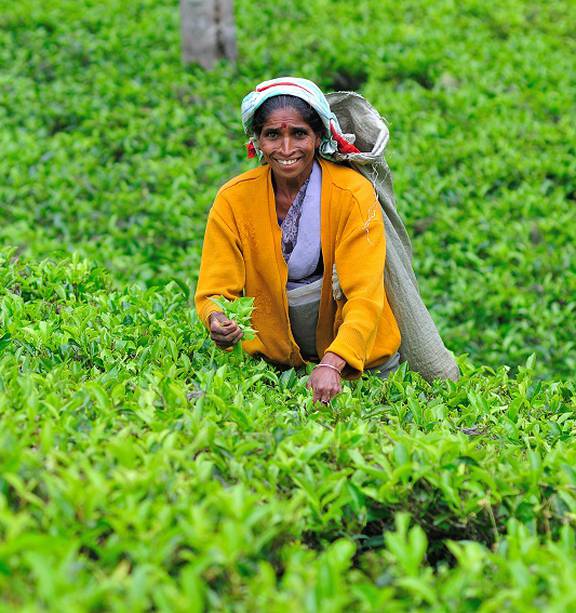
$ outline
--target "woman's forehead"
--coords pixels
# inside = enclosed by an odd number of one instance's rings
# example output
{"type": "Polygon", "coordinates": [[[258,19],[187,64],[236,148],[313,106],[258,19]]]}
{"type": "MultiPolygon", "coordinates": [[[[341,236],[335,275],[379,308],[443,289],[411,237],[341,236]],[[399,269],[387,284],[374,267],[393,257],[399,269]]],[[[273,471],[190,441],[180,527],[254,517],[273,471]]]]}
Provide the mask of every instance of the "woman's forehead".
{"type": "Polygon", "coordinates": [[[262,127],[268,127],[273,126],[277,127],[302,126],[310,127],[299,112],[297,110],[290,107],[279,109],[272,111],[265,121],[262,127]]]}

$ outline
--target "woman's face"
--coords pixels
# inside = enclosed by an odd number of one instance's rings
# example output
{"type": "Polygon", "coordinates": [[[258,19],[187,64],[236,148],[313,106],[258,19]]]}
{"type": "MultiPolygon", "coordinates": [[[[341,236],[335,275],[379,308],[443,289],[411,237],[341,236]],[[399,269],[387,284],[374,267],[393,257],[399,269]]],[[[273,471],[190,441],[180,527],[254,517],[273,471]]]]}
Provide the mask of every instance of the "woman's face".
{"type": "Polygon", "coordinates": [[[276,179],[295,180],[299,179],[305,180],[311,172],[316,150],[320,143],[320,138],[304,120],[298,111],[292,108],[288,107],[273,111],[263,125],[258,141],[259,146],[265,160],[270,166],[276,179]]]}

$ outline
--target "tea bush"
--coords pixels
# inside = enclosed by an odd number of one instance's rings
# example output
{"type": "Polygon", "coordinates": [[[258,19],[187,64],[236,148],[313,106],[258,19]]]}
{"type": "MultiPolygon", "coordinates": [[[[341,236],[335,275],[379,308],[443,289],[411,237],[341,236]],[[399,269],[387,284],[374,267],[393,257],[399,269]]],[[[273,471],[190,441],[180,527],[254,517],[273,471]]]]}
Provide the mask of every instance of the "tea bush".
{"type": "Polygon", "coordinates": [[[0,396],[0,601],[7,610],[306,610],[569,610],[574,607],[576,490],[574,356],[576,277],[574,195],[574,5],[568,1],[539,6],[519,0],[491,6],[473,2],[327,2],[320,0],[267,3],[236,2],[240,60],[236,69],[223,62],[210,73],[180,66],[177,5],[163,0],[23,2],[1,5],[0,24],[0,396]],[[206,212],[219,185],[247,167],[238,114],[240,98],[260,80],[287,73],[308,76],[327,89],[358,89],[389,119],[392,137],[389,150],[399,208],[414,239],[415,265],[423,294],[464,373],[459,383],[427,383],[404,367],[385,382],[370,376],[352,384],[328,408],[312,406],[304,372],[278,371],[263,363],[215,350],[191,308],[206,212]]]}
{"type": "Polygon", "coordinates": [[[267,5],[237,1],[240,62],[235,70],[224,63],[209,74],[180,66],[179,12],[166,0],[75,2],[70,0],[24,1],[6,6],[0,15],[1,214],[0,240],[41,258],[76,251],[109,269],[118,284],[135,281],[150,286],[175,277],[188,282],[195,279],[206,212],[219,185],[254,163],[245,159],[238,109],[240,100],[259,80],[285,73],[308,75],[326,89],[359,89],[390,122],[389,160],[395,179],[399,207],[414,238],[415,264],[424,294],[451,348],[481,364],[518,366],[535,352],[540,375],[567,375],[573,373],[575,288],[574,260],[575,129],[572,120],[576,87],[572,61],[575,43],[570,25],[576,16],[573,2],[538,5],[519,0],[486,8],[471,0],[455,6],[449,1],[386,3],[368,0],[356,3],[291,0],[267,5]]]}
{"type": "Polygon", "coordinates": [[[403,367],[386,382],[372,376],[348,387],[329,407],[316,408],[305,387],[306,375],[289,370],[282,373],[259,361],[214,350],[194,315],[187,287],[171,282],[161,288],[112,287],[108,274],[76,256],[67,260],[34,262],[4,254],[2,268],[0,385],[1,439],[0,581],[4,602],[16,607],[31,604],[56,610],[131,609],[200,610],[204,607],[273,610],[295,603],[308,610],[377,609],[386,605],[409,610],[417,603],[436,607],[521,606],[539,599],[549,604],[569,602],[572,597],[574,521],[576,517],[576,451],[571,443],[576,426],[574,384],[536,380],[532,358],[513,379],[507,367],[475,369],[463,358],[460,382],[429,384],[403,367]]]}

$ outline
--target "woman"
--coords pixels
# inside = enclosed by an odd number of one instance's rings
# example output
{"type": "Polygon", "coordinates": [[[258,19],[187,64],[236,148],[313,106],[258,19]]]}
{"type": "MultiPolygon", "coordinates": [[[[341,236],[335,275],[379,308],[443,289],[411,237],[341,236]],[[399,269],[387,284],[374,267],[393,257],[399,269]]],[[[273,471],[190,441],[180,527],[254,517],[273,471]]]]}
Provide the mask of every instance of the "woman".
{"type": "Polygon", "coordinates": [[[236,323],[227,319],[209,298],[222,295],[232,300],[243,295],[254,297],[253,327],[259,332],[256,339],[243,343],[245,350],[277,364],[298,367],[309,361],[317,362],[308,381],[314,401],[329,402],[341,389],[341,376],[357,377],[366,369],[387,370],[397,365],[400,333],[385,292],[383,278],[386,248],[381,209],[372,184],[353,169],[329,161],[333,153],[356,150],[344,137],[324,95],[312,81],[288,77],[262,82],[242,103],[243,127],[250,136],[249,151],[259,155],[264,165],[235,177],[220,189],[208,218],[196,297],[196,308],[216,344],[223,349],[240,342],[242,334],[236,323]]]}

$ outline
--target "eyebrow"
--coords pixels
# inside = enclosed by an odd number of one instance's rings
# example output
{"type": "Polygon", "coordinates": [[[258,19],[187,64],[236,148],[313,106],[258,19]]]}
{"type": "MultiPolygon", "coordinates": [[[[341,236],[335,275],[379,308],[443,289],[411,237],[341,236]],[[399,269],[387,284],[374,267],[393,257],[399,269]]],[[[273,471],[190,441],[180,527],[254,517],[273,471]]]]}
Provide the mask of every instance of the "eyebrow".
{"type": "MultiPolygon", "coordinates": [[[[291,131],[292,130],[302,130],[307,131],[312,129],[305,125],[296,125],[294,126],[290,126],[291,131]]],[[[275,125],[271,126],[267,126],[263,127],[263,131],[271,131],[269,130],[277,131],[281,129],[283,127],[280,125],[275,125]]]]}

